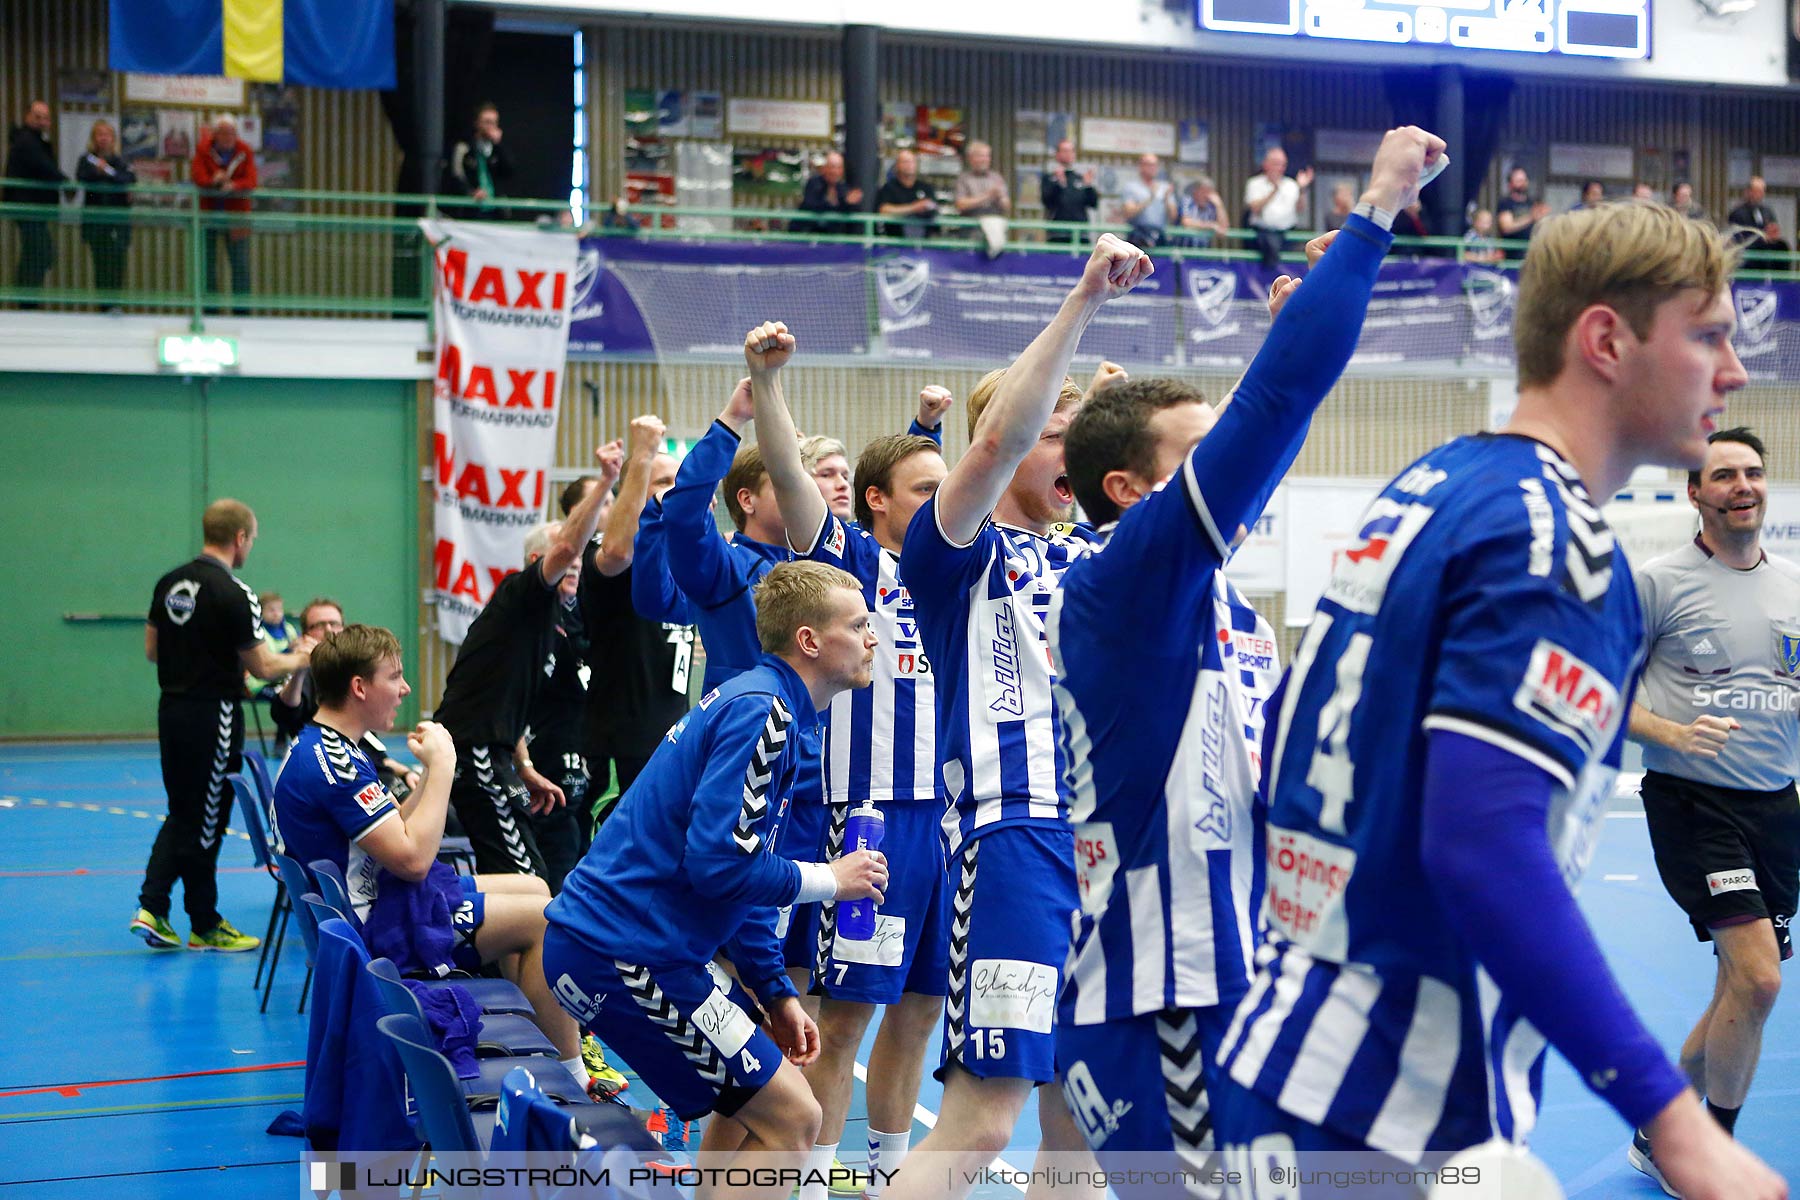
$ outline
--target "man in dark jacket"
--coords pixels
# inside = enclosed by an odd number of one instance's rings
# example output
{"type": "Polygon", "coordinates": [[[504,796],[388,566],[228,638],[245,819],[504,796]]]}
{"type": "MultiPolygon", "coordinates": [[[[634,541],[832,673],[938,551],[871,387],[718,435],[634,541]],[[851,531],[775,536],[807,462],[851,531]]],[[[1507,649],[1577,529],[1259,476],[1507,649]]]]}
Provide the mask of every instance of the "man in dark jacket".
{"type": "MultiPolygon", "coordinates": [[[[12,128],[4,175],[11,180],[38,180],[49,186],[37,187],[21,183],[7,184],[2,195],[7,204],[54,205],[57,201],[57,184],[66,182],[66,177],[60,169],[49,134],[51,115],[47,101],[35,100],[29,104],[22,125],[12,128]]],[[[20,254],[15,277],[15,287],[31,289],[41,288],[53,262],[54,250],[47,221],[37,216],[22,216],[17,219],[20,237],[20,254]]],[[[20,308],[37,308],[36,301],[21,301],[20,308]]]]}
{"type": "MultiPolygon", "coordinates": [[[[1091,167],[1078,177],[1075,166],[1075,145],[1071,139],[1063,139],[1056,145],[1055,156],[1044,172],[1040,184],[1040,193],[1046,220],[1076,224],[1087,224],[1089,210],[1098,207],[1099,197],[1094,185],[1095,173],[1091,167]]],[[[1076,239],[1074,232],[1051,231],[1047,236],[1047,241],[1068,243],[1076,239]]]]}

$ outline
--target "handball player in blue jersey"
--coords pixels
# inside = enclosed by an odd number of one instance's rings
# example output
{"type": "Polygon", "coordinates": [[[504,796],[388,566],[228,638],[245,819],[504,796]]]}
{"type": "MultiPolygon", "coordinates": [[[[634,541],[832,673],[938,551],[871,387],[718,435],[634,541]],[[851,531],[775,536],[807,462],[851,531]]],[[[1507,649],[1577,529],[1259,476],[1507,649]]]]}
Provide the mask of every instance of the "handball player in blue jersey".
{"type": "MultiPolygon", "coordinates": [[[[829,821],[825,856],[841,853],[848,810],[867,803],[882,812],[890,878],[871,938],[853,939],[838,934],[836,905],[821,906],[811,986],[819,995],[820,1059],[806,1073],[825,1115],[812,1166],[823,1173],[835,1159],[852,1095],[853,1066],[875,1005],[886,1006],[868,1065],[869,1163],[871,1196],[906,1155],[926,1048],[937,1028],[947,984],[948,918],[934,721],[934,670],[922,650],[911,596],[898,579],[898,560],[907,526],[946,474],[938,443],[916,433],[877,438],[860,454],[850,501],[858,520],[848,521],[813,486],[781,388],[781,368],[795,351],[796,339],[781,322],[766,322],[746,335],[759,443],[796,554],[848,571],[860,581],[878,641],[871,688],[839,693],[826,715],[823,763],[829,821]]],[[[920,404],[947,408],[950,396],[939,387],[923,393],[920,404]]],[[[802,1188],[800,1200],[824,1200],[823,1183],[802,1188]]],[[[837,1187],[857,1182],[844,1174],[837,1187]]]]}
{"type": "MultiPolygon", "coordinates": [[[[1073,822],[1082,907],[1062,989],[1057,1044],[1065,1100],[1104,1167],[1118,1154],[1170,1152],[1200,1170],[1214,1148],[1208,1095],[1218,1088],[1213,1062],[1236,1004],[1248,989],[1261,897],[1263,837],[1257,791],[1265,705],[1279,674],[1273,630],[1222,573],[1237,532],[1253,524],[1303,442],[1311,419],[1354,352],[1381,260],[1391,241],[1388,219],[1416,196],[1421,169],[1444,150],[1441,140],[1410,126],[1387,134],[1372,168],[1370,189],[1303,283],[1282,277],[1273,290],[1274,326],[1252,365],[1217,414],[1190,385],[1171,379],[1134,380],[1102,389],[1080,409],[1069,428],[1065,453],[1075,497],[1097,528],[1102,548],[1070,566],[1052,608],[1049,633],[1066,745],[1064,787],[1073,822]]],[[[1120,1195],[1156,1194],[1121,1182],[1120,1195]]]]}
{"type": "MultiPolygon", "coordinates": [[[[1052,526],[1069,518],[1073,505],[1063,465],[1062,437],[1082,394],[1066,375],[1082,333],[1106,303],[1131,291],[1153,271],[1148,256],[1114,236],[1103,234],[1057,314],[1010,368],[986,376],[970,394],[971,445],[907,528],[899,571],[917,609],[921,641],[936,678],[937,744],[945,797],[953,895],[941,1078],[945,1092],[937,1124],[885,1191],[886,1200],[965,1195],[974,1174],[1007,1144],[1031,1089],[1055,1083],[1055,1006],[1077,898],[1071,834],[1057,794],[1057,733],[1043,623],[1062,572],[1093,545],[1084,530],[1053,540],[1052,526]]],[[[1054,1086],[1038,1094],[1043,1150],[1087,1152],[1085,1144],[1054,1086]]]]}
{"type": "MultiPolygon", "coordinates": [[[[1518,367],[1518,409],[1500,432],[1456,439],[1418,459],[1375,499],[1337,563],[1281,689],[1267,764],[1267,940],[1257,953],[1257,973],[1225,1036],[1215,1127],[1228,1163],[1267,1181],[1266,1167],[1317,1151],[1380,1151],[1393,1167],[1432,1167],[1473,1146],[1524,1145],[1540,1113],[1544,1051],[1553,1045],[1624,1121],[1648,1133],[1666,1181],[1688,1200],[1773,1200],[1786,1185],[1718,1126],[1623,998],[1571,893],[1592,855],[1620,760],[1633,679],[1644,654],[1642,617],[1628,562],[1599,510],[1639,464],[1697,467],[1729,394],[1747,380],[1731,345],[1733,247],[1714,229],[1655,204],[1603,204],[1540,222],[1521,269],[1514,336],[1518,367]]],[[[1326,1195],[1311,1185],[1285,1195],[1326,1195]]]]}
{"type": "MultiPolygon", "coordinates": [[[[548,910],[543,969],[561,1005],[606,1043],[685,1121],[712,1112],[730,1119],[710,1122],[701,1151],[755,1153],[754,1165],[800,1167],[814,1143],[821,1114],[799,1069],[818,1054],[817,1030],[783,970],[775,923],[781,907],[826,900],[879,899],[888,874],[882,856],[862,850],[827,864],[789,861],[772,852],[789,809],[799,758],[796,736],[839,691],[868,686],[874,639],[859,583],[841,571],[815,563],[783,563],[767,574],[755,593],[762,660],[701,700],[667,735],[548,910]],[[735,980],[712,961],[723,950],[736,968],[735,980]],[[761,1028],[746,985],[769,1016],[761,1028]]],[[[786,1182],[774,1190],[750,1188],[718,1195],[786,1196],[786,1182]]]]}

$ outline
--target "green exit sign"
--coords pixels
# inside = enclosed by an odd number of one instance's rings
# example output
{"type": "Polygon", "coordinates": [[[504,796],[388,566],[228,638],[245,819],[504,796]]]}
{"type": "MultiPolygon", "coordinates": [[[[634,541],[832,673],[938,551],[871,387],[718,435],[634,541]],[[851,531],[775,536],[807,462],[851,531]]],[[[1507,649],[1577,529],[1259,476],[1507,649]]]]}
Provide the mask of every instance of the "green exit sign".
{"type": "Polygon", "coordinates": [[[201,335],[162,336],[159,340],[159,362],[164,368],[186,374],[217,374],[227,370],[235,370],[239,365],[238,345],[235,338],[201,335]]]}

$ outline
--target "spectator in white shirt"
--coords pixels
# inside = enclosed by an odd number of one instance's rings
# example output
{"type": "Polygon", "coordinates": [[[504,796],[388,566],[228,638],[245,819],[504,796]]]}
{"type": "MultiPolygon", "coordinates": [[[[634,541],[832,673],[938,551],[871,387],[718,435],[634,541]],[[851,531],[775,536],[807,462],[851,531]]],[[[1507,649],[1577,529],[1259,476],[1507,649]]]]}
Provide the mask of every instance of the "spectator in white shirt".
{"type": "Polygon", "coordinates": [[[1245,204],[1249,214],[1248,223],[1255,232],[1255,239],[1265,267],[1277,270],[1286,232],[1298,225],[1300,210],[1306,206],[1305,189],[1310,186],[1314,175],[1310,168],[1302,169],[1293,179],[1286,176],[1288,159],[1284,150],[1277,146],[1270,148],[1263,158],[1261,173],[1251,178],[1245,185],[1245,204]]]}

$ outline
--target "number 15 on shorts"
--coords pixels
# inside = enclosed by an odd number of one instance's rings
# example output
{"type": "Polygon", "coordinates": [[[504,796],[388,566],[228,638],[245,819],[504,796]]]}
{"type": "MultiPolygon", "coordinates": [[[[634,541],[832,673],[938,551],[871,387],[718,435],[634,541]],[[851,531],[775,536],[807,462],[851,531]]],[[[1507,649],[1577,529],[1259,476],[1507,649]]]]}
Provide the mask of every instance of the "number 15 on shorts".
{"type": "Polygon", "coordinates": [[[1004,1029],[993,1029],[974,1029],[969,1033],[974,1056],[977,1060],[998,1060],[1004,1058],[1006,1051],[1004,1029]]]}

